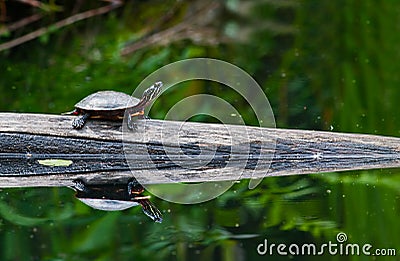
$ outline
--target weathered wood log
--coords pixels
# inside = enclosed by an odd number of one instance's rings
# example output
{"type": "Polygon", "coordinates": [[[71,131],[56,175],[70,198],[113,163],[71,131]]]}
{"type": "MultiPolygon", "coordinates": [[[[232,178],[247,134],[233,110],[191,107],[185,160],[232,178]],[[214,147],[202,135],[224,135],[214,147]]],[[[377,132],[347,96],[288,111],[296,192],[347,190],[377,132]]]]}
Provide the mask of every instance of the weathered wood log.
{"type": "Polygon", "coordinates": [[[76,130],[71,127],[73,116],[33,114],[0,113],[0,187],[47,186],[69,186],[73,179],[79,178],[98,183],[124,179],[134,176],[146,184],[159,183],[217,181],[250,178],[364,169],[400,167],[400,138],[358,134],[348,134],[328,132],[264,128],[245,126],[150,120],[137,120],[138,130],[133,132],[123,129],[121,122],[99,121],[89,121],[82,130],[76,130]]]}

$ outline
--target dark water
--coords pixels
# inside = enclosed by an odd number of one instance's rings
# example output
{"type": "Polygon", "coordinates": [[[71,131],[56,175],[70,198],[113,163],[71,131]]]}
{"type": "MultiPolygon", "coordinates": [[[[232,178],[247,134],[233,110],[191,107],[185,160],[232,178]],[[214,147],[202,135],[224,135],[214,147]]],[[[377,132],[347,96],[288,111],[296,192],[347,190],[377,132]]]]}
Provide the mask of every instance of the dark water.
{"type": "MultiPolygon", "coordinates": [[[[129,3],[103,16],[96,16],[55,31],[0,54],[0,111],[55,113],[70,111],[78,100],[97,90],[110,89],[131,93],[144,77],[165,64],[191,57],[208,57],[222,59],[241,67],[256,79],[268,97],[275,115],[277,127],[364,133],[393,136],[399,136],[398,101],[400,97],[398,30],[400,5],[395,2],[349,1],[322,2],[318,1],[255,3],[228,1],[212,7],[217,13],[207,27],[196,27],[203,41],[195,42],[193,35],[182,32],[161,38],[170,39],[162,46],[143,40],[182,21],[182,14],[192,11],[199,3],[154,3],[150,2],[129,3]],[[124,45],[140,40],[146,47],[124,56],[119,55],[124,45]],[[211,44],[206,41],[209,27],[215,29],[220,38],[211,44]],[[172,5],[174,11],[171,17],[166,15],[172,5]]],[[[91,209],[74,199],[72,190],[65,188],[2,189],[0,205],[1,260],[133,260],[187,260],[264,260],[270,258],[270,252],[261,253],[267,240],[267,246],[276,245],[271,251],[276,260],[294,259],[299,260],[317,259],[318,255],[296,253],[294,245],[314,244],[318,247],[324,244],[339,242],[373,246],[368,249],[371,254],[387,253],[396,248],[397,257],[386,257],[389,261],[399,257],[400,174],[397,169],[321,174],[273,178],[265,178],[257,188],[249,191],[247,180],[241,181],[216,199],[196,205],[180,205],[153,198],[154,203],[163,211],[164,222],[156,225],[137,208],[119,212],[104,212],[91,209]],[[285,244],[286,249],[278,253],[277,244],[285,244]]],[[[150,113],[151,117],[162,119],[174,104],[192,94],[207,93],[221,97],[236,105],[247,125],[257,124],[245,101],[236,92],[224,91],[205,82],[192,82],[179,89],[172,89],[156,102],[150,113]]],[[[72,15],[75,6],[79,12],[99,7],[91,2],[80,5],[65,4],[62,12],[46,13],[43,20],[0,38],[3,43],[72,15]]],[[[333,260],[370,260],[366,253],[349,255],[324,249],[323,256],[333,260]]],[[[17,15],[15,6],[7,3],[9,19],[22,19],[23,12],[17,15]]],[[[198,116],[196,121],[216,121],[212,117],[198,116]]],[[[194,104],[201,111],[207,111],[207,104],[194,104]]]]}

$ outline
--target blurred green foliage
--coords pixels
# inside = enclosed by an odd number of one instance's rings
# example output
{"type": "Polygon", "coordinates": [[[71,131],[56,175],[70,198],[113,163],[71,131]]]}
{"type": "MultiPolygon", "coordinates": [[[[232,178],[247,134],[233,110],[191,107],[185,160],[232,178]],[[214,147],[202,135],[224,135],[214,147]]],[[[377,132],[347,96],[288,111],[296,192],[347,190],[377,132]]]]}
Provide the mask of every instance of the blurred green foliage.
{"type": "MultiPolygon", "coordinates": [[[[210,45],[195,42],[190,39],[171,39],[169,44],[161,46],[153,44],[125,56],[119,55],[126,44],[134,43],[177,24],[196,2],[131,1],[106,15],[94,17],[56,31],[52,30],[39,38],[0,54],[0,111],[59,113],[71,110],[76,101],[97,90],[111,89],[130,93],[150,73],[168,63],[194,57],[212,57],[230,62],[249,72],[264,88],[275,114],[278,127],[313,129],[366,133],[399,136],[400,126],[397,103],[400,97],[399,80],[399,22],[400,3],[393,1],[376,2],[372,1],[244,1],[228,0],[220,2],[222,6],[212,25],[221,32],[221,39],[228,35],[230,40],[210,45]],[[171,19],[155,27],[155,32],[146,32],[172,8],[174,12],[171,19]]],[[[197,205],[178,205],[154,199],[155,203],[163,210],[165,219],[162,224],[154,224],[137,208],[121,212],[109,213],[93,210],[74,199],[72,189],[2,189],[0,207],[0,256],[2,260],[157,260],[264,260],[268,256],[258,256],[256,248],[266,238],[273,243],[324,243],[335,240],[336,232],[343,231],[348,235],[350,243],[369,243],[378,248],[394,248],[400,246],[400,225],[397,218],[400,213],[400,176],[397,170],[378,170],[347,173],[330,173],[295,177],[266,178],[255,190],[248,190],[246,181],[242,181],[215,200],[197,205]]],[[[207,84],[197,81],[187,84],[187,88],[169,92],[155,104],[150,114],[154,118],[162,118],[171,106],[189,94],[206,92],[217,95],[237,105],[247,124],[253,125],[257,123],[245,103],[232,93],[208,88],[207,84]]],[[[42,24],[54,22],[62,14],[51,11],[42,24]]],[[[325,256],[330,259],[368,259],[361,256],[325,256]]],[[[5,42],[24,33],[20,32],[2,35],[1,41],[5,42]]],[[[61,4],[64,14],[72,11],[74,5],[70,3],[61,4]]],[[[99,3],[82,1],[87,8],[93,8],[99,3]]],[[[312,259],[306,255],[294,259],[312,259]]],[[[276,260],[288,258],[275,256],[276,260]]]]}

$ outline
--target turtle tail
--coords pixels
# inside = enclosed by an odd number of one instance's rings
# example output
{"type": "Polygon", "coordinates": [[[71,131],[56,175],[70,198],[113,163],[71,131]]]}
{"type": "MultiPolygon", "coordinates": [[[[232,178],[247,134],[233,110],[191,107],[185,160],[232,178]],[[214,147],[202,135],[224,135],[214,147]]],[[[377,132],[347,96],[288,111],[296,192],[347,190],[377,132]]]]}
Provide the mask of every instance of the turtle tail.
{"type": "Polygon", "coordinates": [[[79,113],[80,112],[76,109],[75,109],[72,111],[61,113],[61,115],[78,115],[79,113]]]}

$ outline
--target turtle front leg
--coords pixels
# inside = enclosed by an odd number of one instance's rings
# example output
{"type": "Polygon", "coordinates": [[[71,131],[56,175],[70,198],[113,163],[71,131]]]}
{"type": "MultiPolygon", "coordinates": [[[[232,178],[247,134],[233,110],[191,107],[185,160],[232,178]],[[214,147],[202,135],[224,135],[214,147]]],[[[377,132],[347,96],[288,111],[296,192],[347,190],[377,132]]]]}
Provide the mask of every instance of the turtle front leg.
{"type": "Polygon", "coordinates": [[[139,118],[143,117],[144,113],[144,111],[135,112],[135,110],[131,109],[129,109],[127,115],[128,119],[127,120],[127,125],[128,129],[133,130],[131,131],[137,130],[137,126],[135,122],[134,121],[133,117],[139,117],[139,118]]]}
{"type": "Polygon", "coordinates": [[[80,116],[74,119],[74,121],[72,123],[73,128],[78,129],[82,129],[85,124],[87,120],[90,116],[90,114],[89,113],[85,113],[80,116]]]}

